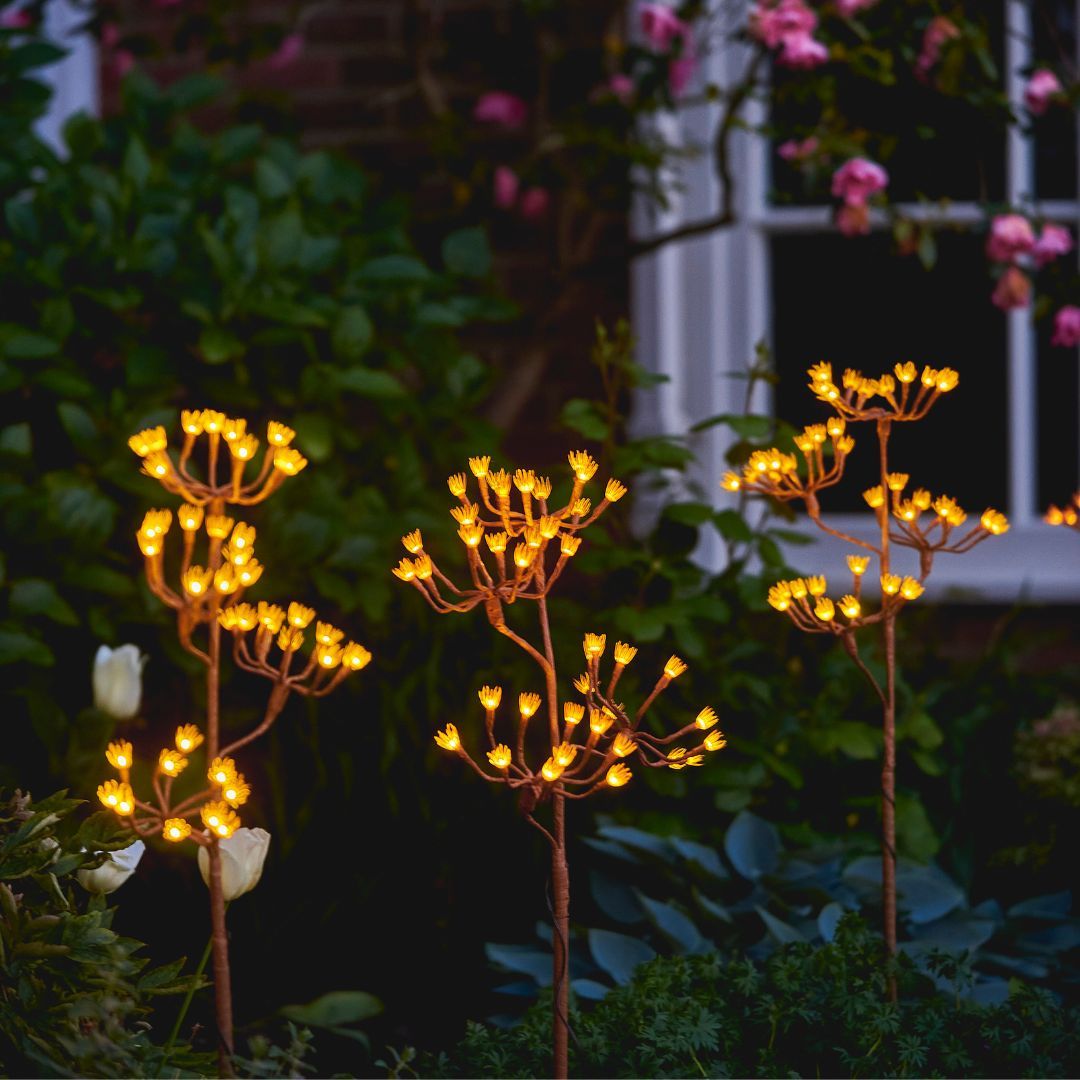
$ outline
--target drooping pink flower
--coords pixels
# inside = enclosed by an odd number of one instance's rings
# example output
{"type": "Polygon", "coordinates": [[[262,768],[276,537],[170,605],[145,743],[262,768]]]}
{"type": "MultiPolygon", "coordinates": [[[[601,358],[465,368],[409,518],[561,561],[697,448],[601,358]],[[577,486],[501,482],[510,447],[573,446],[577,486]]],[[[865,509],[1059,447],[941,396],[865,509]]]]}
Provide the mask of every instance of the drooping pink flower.
{"type": "Polygon", "coordinates": [[[1071,233],[1068,228],[1052,224],[1045,224],[1042,229],[1040,234],[1034,245],[1033,252],[1037,267],[1041,268],[1060,256],[1066,254],[1072,250],[1073,244],[1071,233]]]}
{"type": "Polygon", "coordinates": [[[635,92],[635,84],[632,78],[624,73],[616,73],[608,80],[607,89],[623,104],[628,104],[632,99],[635,92]]]}
{"type": "Polygon", "coordinates": [[[940,58],[942,48],[947,42],[960,36],[960,30],[951,20],[944,16],[935,16],[930,22],[925,30],[920,54],[916,61],[915,70],[918,77],[925,80],[940,58]]]}
{"type": "Polygon", "coordinates": [[[1008,310],[1028,307],[1030,302],[1031,282],[1027,275],[1015,265],[1009,265],[999,278],[992,295],[992,303],[1003,310],[1008,310]]]}
{"type": "Polygon", "coordinates": [[[996,215],[991,224],[991,229],[986,246],[986,252],[989,258],[996,262],[1011,262],[1019,256],[1031,252],[1035,246],[1035,236],[1029,221],[1023,215],[1017,214],[996,215]]]}
{"type": "Polygon", "coordinates": [[[777,148],[778,155],[784,160],[790,162],[801,162],[813,156],[817,151],[820,145],[817,137],[812,135],[800,141],[793,139],[787,140],[777,148]]]}
{"type": "Polygon", "coordinates": [[[546,189],[538,187],[528,188],[522,195],[519,204],[519,211],[522,217],[528,220],[536,220],[545,215],[550,204],[550,195],[546,189]]]}
{"type": "Polygon", "coordinates": [[[267,59],[267,64],[271,69],[279,71],[287,68],[297,61],[304,50],[304,36],[299,33],[291,33],[284,37],[278,47],[267,59]]]}
{"type": "Polygon", "coordinates": [[[1030,78],[1024,90],[1024,99],[1026,107],[1032,115],[1041,116],[1046,112],[1053,98],[1063,93],[1063,88],[1056,74],[1046,69],[1041,69],[1034,72],[1030,78]]]}
{"type": "Polygon", "coordinates": [[[669,66],[668,74],[670,94],[676,100],[682,96],[696,71],[697,61],[693,55],[685,55],[671,59],[669,66]]]}
{"type": "Polygon", "coordinates": [[[807,34],[793,34],[785,37],[777,61],[780,65],[799,70],[809,70],[827,62],[829,57],[828,49],[818,40],[807,34]]]}
{"type": "Polygon", "coordinates": [[[817,26],[818,16],[803,0],[757,0],[750,12],[749,29],[751,35],[771,49],[781,46],[788,37],[795,36],[808,37],[817,26]]]}
{"type": "Polygon", "coordinates": [[[689,25],[677,16],[671,8],[661,3],[641,3],[639,10],[640,26],[648,44],[657,51],[667,52],[676,38],[686,37],[689,31],[689,25]]]}
{"type": "Polygon", "coordinates": [[[848,203],[838,209],[836,216],[836,223],[841,233],[846,236],[866,235],[870,232],[869,209],[865,202],[859,203],[848,203]]]}
{"type": "Polygon", "coordinates": [[[100,34],[100,43],[106,54],[105,63],[108,69],[119,78],[123,78],[135,64],[135,57],[129,50],[119,48],[121,37],[118,27],[112,23],[107,23],[102,26],[100,34]]]}
{"type": "Polygon", "coordinates": [[[528,114],[528,105],[523,99],[513,94],[501,91],[491,91],[481,96],[477,101],[473,111],[473,118],[479,122],[492,124],[510,130],[520,129],[526,121],[528,114]]]}
{"type": "Polygon", "coordinates": [[[833,195],[840,198],[849,206],[864,206],[869,197],[885,189],[889,181],[888,173],[881,165],[864,158],[853,158],[841,165],[833,175],[831,189],[833,195]]]}
{"type": "Polygon", "coordinates": [[[29,12],[23,9],[17,9],[6,11],[0,14],[0,27],[7,29],[25,29],[31,26],[32,20],[29,12]]]}
{"type": "Polygon", "coordinates": [[[857,14],[859,11],[868,9],[874,6],[878,0],[836,0],[837,11],[843,17],[850,18],[857,14]]]}
{"type": "Polygon", "coordinates": [[[495,168],[493,179],[493,197],[495,205],[501,209],[507,210],[512,209],[517,201],[520,183],[518,175],[507,166],[501,165],[495,168]]]}
{"type": "Polygon", "coordinates": [[[1074,347],[1080,344],[1080,307],[1072,305],[1067,305],[1059,309],[1054,318],[1054,330],[1051,342],[1053,346],[1074,347]]]}

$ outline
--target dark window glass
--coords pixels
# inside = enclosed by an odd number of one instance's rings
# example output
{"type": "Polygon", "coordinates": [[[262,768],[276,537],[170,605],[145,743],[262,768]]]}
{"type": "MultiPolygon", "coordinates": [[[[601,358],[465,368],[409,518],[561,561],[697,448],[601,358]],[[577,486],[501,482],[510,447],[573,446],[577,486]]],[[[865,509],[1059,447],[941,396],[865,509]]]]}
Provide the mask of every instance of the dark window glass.
{"type": "MultiPolygon", "coordinates": [[[[1066,105],[1050,105],[1044,116],[1034,118],[1036,194],[1039,199],[1075,199],[1077,195],[1077,120],[1075,111],[1066,105]]],[[[1072,0],[1040,0],[1031,7],[1033,35],[1033,55],[1037,64],[1044,64],[1056,71],[1064,83],[1068,82],[1068,73],[1075,70],[1076,42],[1076,12],[1072,0]]]]}
{"type": "MultiPolygon", "coordinates": [[[[798,426],[824,419],[830,412],[807,390],[806,368],[820,360],[831,360],[838,381],[845,367],[854,367],[873,377],[901,361],[952,367],[960,372],[960,386],[942,398],[923,422],[897,425],[890,458],[894,469],[911,473],[912,484],[954,496],[972,514],[992,505],[1007,510],[1006,342],[1004,317],[990,304],[991,283],[978,237],[950,234],[940,237],[938,264],[927,273],[915,258],[902,259],[892,253],[890,237],[879,234],[850,240],[836,235],[783,236],[772,239],[773,336],[779,380],[776,396],[776,415],[798,426]]],[[[853,432],[858,442],[842,483],[822,494],[822,507],[834,511],[866,511],[860,492],[878,481],[873,428],[860,423],[853,432]]]]}
{"type": "Polygon", "coordinates": [[[1047,319],[1039,323],[1037,371],[1038,480],[1036,509],[1041,512],[1051,503],[1060,505],[1074,492],[1080,489],[1080,380],[1075,349],[1050,346],[1053,320],[1047,319]]]}

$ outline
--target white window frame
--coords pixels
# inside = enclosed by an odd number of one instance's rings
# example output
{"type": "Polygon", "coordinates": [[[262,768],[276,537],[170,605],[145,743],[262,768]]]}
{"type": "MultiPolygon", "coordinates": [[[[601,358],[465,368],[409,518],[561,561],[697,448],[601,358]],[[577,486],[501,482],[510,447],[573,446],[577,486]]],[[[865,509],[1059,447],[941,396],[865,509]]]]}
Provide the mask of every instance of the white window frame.
{"type": "Polygon", "coordinates": [[[99,50],[93,35],[79,31],[87,18],[87,11],[66,0],[51,0],[45,6],[42,36],[68,51],[68,55],[61,60],[34,73],[34,77],[52,88],[53,94],[48,109],[35,125],[36,132],[56,153],[62,155],[66,152],[62,137],[63,124],[73,115],[82,112],[95,116],[100,112],[99,50]]]}
{"type": "MultiPolygon", "coordinates": [[[[770,149],[764,138],[743,130],[733,135],[731,161],[736,190],[736,225],[665,246],[634,263],[631,279],[632,310],[641,361],[669,381],[639,396],[635,410],[635,431],[682,436],[707,417],[743,411],[746,383],[734,376],[745,372],[759,340],[771,344],[770,239],[777,235],[833,232],[830,206],[777,207],[766,204],[770,173],[770,149]]],[[[1036,338],[1028,310],[1007,313],[1007,366],[1008,466],[1006,511],[1013,526],[1004,537],[992,538],[964,556],[940,555],[927,582],[930,597],[963,601],[1069,603],[1080,601],[1080,539],[1070,530],[1045,526],[1037,500],[1036,338]]],[[[658,210],[640,200],[633,210],[632,229],[643,239],[714,214],[721,194],[707,154],[684,169],[668,210],[658,210]]],[[[1041,214],[1078,228],[1080,201],[1035,201],[1033,146],[1016,125],[1009,129],[1006,152],[1007,197],[1011,205],[1037,207],[1041,214]]],[[[692,479],[717,509],[734,506],[732,498],[718,488],[732,434],[717,426],[692,437],[697,463],[692,479]]],[[[1030,12],[1024,0],[1002,0],[1006,9],[1006,61],[1008,98],[1022,115],[1023,68],[1030,62],[1030,12]]],[[[664,135],[678,142],[709,147],[719,113],[718,105],[705,104],[659,118],[664,135]]],[[[793,565],[811,570],[839,569],[850,546],[819,532],[801,513],[799,529],[819,542],[814,547],[790,546],[784,552],[793,565]]],[[[738,79],[747,59],[748,49],[722,42],[703,59],[703,79],[725,87],[738,79]]],[[[946,210],[905,203],[900,208],[913,218],[972,224],[984,220],[978,204],[959,201],[946,210]]],[[[877,538],[877,526],[870,514],[825,514],[826,522],[867,541],[877,538]]],[[[695,555],[708,568],[721,570],[725,556],[721,538],[710,528],[695,555]]],[[[751,405],[755,412],[771,412],[771,394],[761,388],[751,405]]],[[[751,128],[764,120],[764,104],[752,101],[747,115],[751,128]]],[[[887,228],[887,216],[880,211],[871,213],[872,229],[887,228]]],[[[963,391],[964,358],[941,359],[960,369],[963,391]]],[[[1080,455],[1080,442],[1074,434],[1071,451],[1080,455]]],[[[808,397],[807,420],[815,412],[808,397]]]]}

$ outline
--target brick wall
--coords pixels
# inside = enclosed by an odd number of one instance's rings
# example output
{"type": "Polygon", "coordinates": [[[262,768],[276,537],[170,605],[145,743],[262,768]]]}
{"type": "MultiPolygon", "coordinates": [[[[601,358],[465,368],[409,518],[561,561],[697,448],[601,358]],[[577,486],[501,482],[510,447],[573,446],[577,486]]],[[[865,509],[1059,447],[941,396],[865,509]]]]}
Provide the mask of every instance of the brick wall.
{"type": "MultiPolygon", "coordinates": [[[[416,80],[418,50],[424,48],[450,107],[465,118],[477,96],[489,89],[506,88],[528,93],[530,72],[508,69],[508,36],[527,32],[517,0],[327,0],[302,4],[298,26],[304,45],[293,61],[281,67],[264,58],[248,65],[239,78],[254,110],[262,103],[284,109],[306,148],[334,148],[355,158],[376,175],[384,192],[406,192],[414,199],[421,242],[437,250],[437,235],[453,222],[452,194],[434,175],[422,135],[431,118],[416,80]]],[[[538,339],[528,319],[512,326],[483,328],[470,334],[470,345],[501,374],[491,405],[492,416],[511,433],[511,448],[533,459],[557,452],[567,437],[552,425],[567,397],[596,390],[587,360],[596,317],[611,322],[628,311],[628,279],[624,268],[617,267],[579,286],[573,299],[538,339]]],[[[531,314],[541,317],[557,294],[552,272],[551,228],[506,219],[496,223],[497,272],[505,290],[531,314]]],[[[199,68],[205,59],[196,53],[179,54],[168,44],[183,13],[179,5],[161,7],[138,0],[123,0],[114,17],[121,36],[147,47],[142,64],[165,83],[199,68]]],[[[568,6],[561,39],[568,41],[583,73],[596,72],[605,31],[621,9],[617,0],[577,0],[568,6]]],[[[253,30],[290,23],[289,5],[271,0],[248,6],[245,16],[253,30]]],[[[115,109],[119,82],[114,64],[106,57],[102,69],[105,109],[115,109]]],[[[622,236],[623,222],[611,228],[612,240],[622,236]]]]}

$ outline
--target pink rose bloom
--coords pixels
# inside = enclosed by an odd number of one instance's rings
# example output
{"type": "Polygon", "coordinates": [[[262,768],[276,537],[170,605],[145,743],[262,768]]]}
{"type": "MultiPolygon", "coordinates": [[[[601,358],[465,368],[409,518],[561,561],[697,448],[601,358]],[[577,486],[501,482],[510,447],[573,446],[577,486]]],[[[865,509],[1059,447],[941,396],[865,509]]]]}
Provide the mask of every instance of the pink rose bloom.
{"type": "Polygon", "coordinates": [[[1016,265],[1009,265],[999,279],[992,295],[992,302],[1002,310],[1009,310],[1027,307],[1030,301],[1031,285],[1029,278],[1016,265]]]}
{"type": "Polygon", "coordinates": [[[989,259],[998,262],[1012,262],[1017,256],[1031,252],[1035,246],[1035,237],[1031,226],[1027,219],[1019,214],[997,215],[992,221],[990,234],[987,241],[986,250],[989,259]]]}
{"type": "Polygon", "coordinates": [[[849,206],[863,206],[870,196],[885,189],[889,181],[888,173],[881,165],[864,158],[853,158],[846,162],[835,171],[832,180],[831,190],[833,195],[840,198],[849,206]]]}
{"type": "Polygon", "coordinates": [[[549,206],[550,198],[548,191],[542,188],[535,187],[526,190],[521,197],[519,208],[522,217],[528,220],[536,220],[544,216],[549,206]]]}
{"type": "Polygon", "coordinates": [[[872,7],[876,4],[877,0],[836,0],[836,4],[838,12],[842,17],[850,18],[857,14],[859,11],[868,9],[872,7]]]}
{"type": "Polygon", "coordinates": [[[931,68],[940,60],[941,49],[948,41],[960,36],[960,32],[957,26],[949,19],[943,16],[937,16],[930,21],[925,31],[920,55],[916,62],[916,74],[925,80],[931,68]]]}
{"type": "Polygon", "coordinates": [[[8,29],[24,29],[30,27],[32,22],[29,12],[20,9],[0,13],[0,27],[8,29]]]}
{"type": "Polygon", "coordinates": [[[275,51],[267,59],[267,63],[270,68],[278,71],[286,69],[298,60],[304,49],[304,36],[299,33],[293,33],[285,36],[275,51]]]}
{"type": "Polygon", "coordinates": [[[751,35],[771,49],[779,48],[789,36],[809,36],[817,26],[817,14],[802,0],[757,0],[750,13],[749,28],[751,35]]]}
{"type": "Polygon", "coordinates": [[[1054,330],[1051,342],[1053,346],[1074,347],[1080,344],[1080,307],[1072,305],[1063,306],[1055,315],[1054,322],[1054,330]]]}
{"type": "Polygon", "coordinates": [[[828,49],[813,37],[805,34],[795,34],[785,37],[777,62],[782,65],[796,70],[808,70],[827,62],[829,57],[828,49]]]}
{"type": "Polygon", "coordinates": [[[777,152],[782,159],[789,162],[801,162],[813,156],[819,148],[819,139],[815,136],[810,136],[801,141],[793,139],[785,141],[778,147],[777,152]]]}
{"type": "Polygon", "coordinates": [[[528,113],[528,105],[522,98],[506,92],[498,91],[491,91],[480,97],[476,103],[473,112],[474,119],[483,123],[488,123],[512,130],[520,129],[526,121],[528,113]]]}
{"type": "Polygon", "coordinates": [[[519,189],[519,178],[513,170],[506,166],[500,165],[494,170],[493,185],[493,196],[495,205],[500,209],[511,210],[517,201],[519,189]]]}
{"type": "Polygon", "coordinates": [[[635,85],[633,80],[629,75],[622,73],[613,74],[607,84],[608,91],[623,104],[627,104],[633,98],[635,91],[635,85]]]}
{"type": "Polygon", "coordinates": [[[639,9],[640,25],[643,33],[649,45],[654,49],[661,52],[668,51],[676,37],[685,37],[689,30],[688,25],[676,15],[670,7],[661,3],[642,3],[639,9]]]}
{"type": "Polygon", "coordinates": [[[1029,112],[1033,115],[1039,116],[1044,114],[1051,103],[1051,99],[1063,92],[1063,88],[1057,76],[1052,71],[1041,69],[1033,73],[1024,89],[1024,101],[1029,112]]]}
{"type": "Polygon", "coordinates": [[[841,233],[846,236],[866,235],[870,232],[869,209],[865,203],[853,203],[842,206],[838,211],[836,217],[836,223],[841,233]]]}
{"type": "Polygon", "coordinates": [[[1033,248],[1036,265],[1041,268],[1058,257],[1066,254],[1072,250],[1073,244],[1071,233],[1067,228],[1052,224],[1046,224],[1043,228],[1033,248]]]}
{"type": "Polygon", "coordinates": [[[696,71],[697,63],[695,56],[681,56],[671,60],[668,74],[670,91],[673,98],[677,99],[682,96],[696,71]]]}

